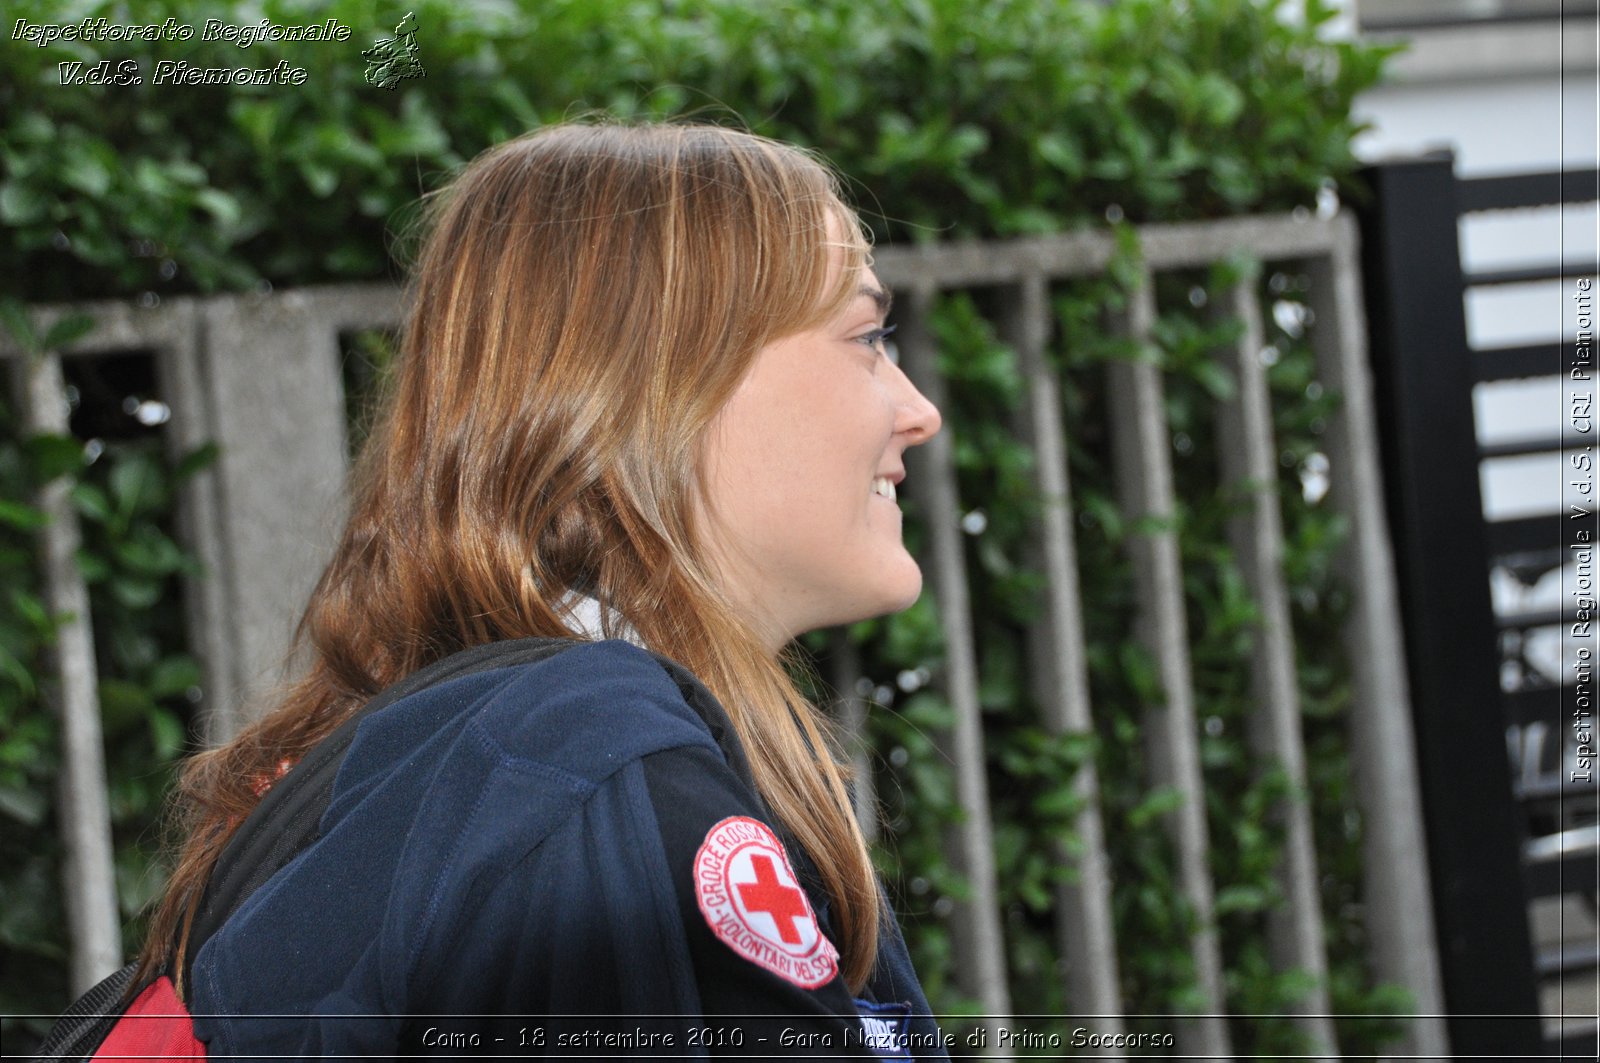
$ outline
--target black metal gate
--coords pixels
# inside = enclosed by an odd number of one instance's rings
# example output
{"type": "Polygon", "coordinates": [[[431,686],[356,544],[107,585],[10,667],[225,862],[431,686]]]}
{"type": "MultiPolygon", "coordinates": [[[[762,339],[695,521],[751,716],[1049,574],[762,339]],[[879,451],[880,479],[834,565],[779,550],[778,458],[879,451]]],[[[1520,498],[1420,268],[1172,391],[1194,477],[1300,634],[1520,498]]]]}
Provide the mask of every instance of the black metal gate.
{"type": "MultiPolygon", "coordinates": [[[[1559,487],[1548,515],[1486,522],[1480,489],[1480,463],[1488,459],[1571,451],[1578,437],[1562,435],[1554,409],[1549,432],[1525,441],[1482,448],[1475,427],[1472,391],[1477,383],[1568,375],[1581,358],[1594,365],[1584,339],[1475,351],[1468,343],[1463,297],[1473,287],[1563,280],[1570,288],[1595,275],[1595,263],[1563,263],[1463,276],[1457,232],[1463,214],[1595,200],[1600,173],[1551,174],[1459,181],[1448,153],[1368,168],[1373,198],[1362,211],[1364,273],[1389,522],[1394,538],[1442,974],[1452,1048],[1459,1055],[1596,1054],[1595,1017],[1562,1021],[1558,997],[1569,981],[1596,978],[1593,938],[1537,947],[1529,908],[1545,899],[1577,895],[1592,922],[1596,889],[1597,791],[1593,773],[1573,770],[1573,754],[1587,730],[1574,728],[1580,698],[1592,713],[1593,672],[1566,666],[1572,598],[1554,610],[1495,612],[1488,576],[1496,568],[1527,584],[1573,560],[1577,526],[1594,527],[1594,513],[1558,513],[1559,487]],[[1564,663],[1554,679],[1525,656],[1530,631],[1560,628],[1564,663]]],[[[1593,445],[1593,427],[1579,445],[1593,445]]]]}

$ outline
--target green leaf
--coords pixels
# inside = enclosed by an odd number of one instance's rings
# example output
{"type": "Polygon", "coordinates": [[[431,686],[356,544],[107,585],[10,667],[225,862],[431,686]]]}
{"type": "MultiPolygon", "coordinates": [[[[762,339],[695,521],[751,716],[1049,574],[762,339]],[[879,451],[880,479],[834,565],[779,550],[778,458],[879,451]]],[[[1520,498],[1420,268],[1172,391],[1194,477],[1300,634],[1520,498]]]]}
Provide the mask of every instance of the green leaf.
{"type": "Polygon", "coordinates": [[[1244,109],[1245,98],[1236,85],[1224,76],[1214,72],[1207,72],[1196,83],[1196,95],[1205,121],[1211,125],[1224,126],[1233,123],[1244,109]]]}
{"type": "Polygon", "coordinates": [[[319,198],[328,198],[339,185],[339,175],[334,169],[323,164],[302,160],[298,167],[302,176],[313,195],[319,198]]]}
{"type": "Polygon", "coordinates": [[[1233,376],[1226,368],[1211,360],[1205,360],[1193,364],[1192,373],[1214,400],[1221,402],[1227,402],[1233,399],[1237,391],[1233,376]]]}
{"type": "Polygon", "coordinates": [[[134,165],[132,173],[134,186],[152,202],[159,203],[167,199],[173,193],[172,185],[163,167],[156,161],[148,157],[140,157],[134,165]]]}
{"type": "Polygon", "coordinates": [[[162,659],[152,672],[147,683],[150,694],[156,698],[164,698],[182,694],[190,688],[201,684],[201,674],[198,662],[186,655],[176,655],[162,659]]]}
{"type": "Polygon", "coordinates": [[[166,162],[165,169],[167,174],[172,181],[179,184],[193,186],[204,185],[208,177],[204,169],[191,161],[183,159],[177,159],[166,162]]]}
{"type": "Polygon", "coordinates": [[[1293,1005],[1306,1000],[1321,984],[1321,980],[1309,971],[1299,968],[1295,968],[1280,973],[1277,978],[1277,987],[1279,998],[1284,1005],[1293,1005]]]}
{"type": "Polygon", "coordinates": [[[105,558],[85,550],[80,549],[76,555],[76,561],[80,572],[88,584],[94,584],[100,582],[109,577],[113,569],[105,558]]]}
{"type": "Polygon", "coordinates": [[[34,594],[19,587],[12,587],[9,592],[9,600],[16,615],[25,621],[36,635],[46,636],[55,629],[55,623],[43,601],[34,594]]]}
{"type": "Polygon", "coordinates": [[[196,203],[210,213],[217,223],[224,228],[230,229],[239,224],[243,214],[242,210],[237,200],[226,192],[213,188],[205,188],[198,191],[195,196],[196,203]]]}
{"type": "Polygon", "coordinates": [[[1252,886],[1236,885],[1225,888],[1218,892],[1214,905],[1215,913],[1219,916],[1239,912],[1248,912],[1264,910],[1268,905],[1268,898],[1264,891],[1252,886]]]}
{"type": "Polygon", "coordinates": [[[71,496],[80,514],[98,523],[109,524],[114,518],[114,513],[109,499],[103,489],[96,484],[78,483],[71,488],[71,496]]]}
{"type": "Polygon", "coordinates": [[[235,124],[244,130],[254,153],[263,154],[275,146],[280,106],[269,102],[235,98],[230,115],[235,124]]]}
{"type": "Polygon", "coordinates": [[[1064,132],[1053,131],[1043,134],[1036,142],[1036,149],[1043,160],[1070,177],[1078,177],[1085,171],[1086,159],[1079,145],[1064,132]]]}
{"type": "Polygon", "coordinates": [[[43,191],[32,185],[15,180],[9,180],[0,184],[0,220],[13,225],[29,225],[43,220],[48,212],[49,200],[43,191]]]}
{"type": "Polygon", "coordinates": [[[97,198],[105,195],[112,185],[113,174],[110,169],[97,154],[79,145],[60,166],[59,177],[69,186],[91,197],[97,198]]]}
{"type": "Polygon", "coordinates": [[[50,433],[40,433],[30,437],[25,441],[24,448],[36,482],[42,484],[48,483],[63,475],[74,475],[80,472],[84,465],[84,453],[83,444],[72,436],[50,433]]]}
{"type": "Polygon", "coordinates": [[[1141,828],[1177,809],[1184,804],[1184,795],[1174,787],[1163,787],[1150,791],[1128,814],[1128,821],[1131,827],[1141,828]]]}
{"type": "Polygon", "coordinates": [[[47,115],[42,113],[25,111],[18,116],[11,128],[17,143],[48,144],[56,137],[56,126],[47,115]]]}
{"type": "Polygon", "coordinates": [[[109,488],[119,513],[126,515],[146,510],[160,494],[161,474],[152,458],[142,454],[130,453],[121,457],[113,467],[109,476],[109,488]]]}
{"type": "Polygon", "coordinates": [[[170,712],[160,709],[153,709],[148,716],[150,731],[156,759],[162,763],[175,759],[182,751],[186,738],[182,723],[170,712]]]}
{"type": "Polygon", "coordinates": [[[390,154],[433,156],[443,153],[449,146],[450,138],[421,94],[408,93],[403,102],[401,109],[404,137],[392,150],[390,154]]]}
{"type": "Polygon", "coordinates": [[[129,609],[138,610],[148,609],[161,599],[162,587],[160,581],[127,577],[113,577],[110,581],[109,586],[116,601],[129,609]]]}
{"type": "Polygon", "coordinates": [[[0,298],[0,321],[15,342],[25,353],[32,354],[38,353],[41,349],[38,335],[32,324],[31,317],[22,303],[13,297],[0,298]]]}
{"type": "Polygon", "coordinates": [[[23,504],[0,499],[0,523],[22,530],[32,531],[50,524],[48,516],[43,512],[23,504]]]}
{"type": "Polygon", "coordinates": [[[220,455],[220,447],[214,442],[207,442],[193,449],[180,460],[172,473],[174,482],[181,483],[190,479],[197,473],[212,465],[220,455]]]}
{"type": "Polygon", "coordinates": [[[177,545],[152,528],[141,528],[140,533],[113,545],[113,553],[118,562],[131,572],[141,575],[159,577],[175,572],[181,565],[183,556],[177,545]]]}
{"type": "Polygon", "coordinates": [[[1069,820],[1084,808],[1084,803],[1073,791],[1070,785],[1060,785],[1051,791],[1035,799],[1033,803],[1034,812],[1044,818],[1054,820],[1069,820]]]}
{"type": "Polygon", "coordinates": [[[1158,666],[1150,653],[1143,647],[1131,641],[1122,643],[1118,650],[1118,658],[1128,685],[1140,702],[1148,706],[1164,705],[1166,698],[1161,683],[1158,666]]]}
{"type": "Polygon", "coordinates": [[[67,315],[53,324],[43,338],[42,345],[44,349],[54,351],[68,346],[77,340],[94,331],[96,324],[94,319],[89,315],[81,313],[67,315]]]}
{"type": "Polygon", "coordinates": [[[0,674],[7,678],[24,697],[34,697],[37,688],[32,674],[24,663],[3,646],[0,646],[0,674]]]}
{"type": "Polygon", "coordinates": [[[44,796],[38,792],[11,787],[0,787],[0,812],[27,826],[38,826],[44,822],[48,808],[48,804],[44,796]]]}
{"type": "Polygon", "coordinates": [[[105,678],[100,681],[97,687],[102,714],[108,729],[124,729],[138,719],[155,710],[156,706],[148,691],[141,685],[130,680],[114,678],[105,678]]]}

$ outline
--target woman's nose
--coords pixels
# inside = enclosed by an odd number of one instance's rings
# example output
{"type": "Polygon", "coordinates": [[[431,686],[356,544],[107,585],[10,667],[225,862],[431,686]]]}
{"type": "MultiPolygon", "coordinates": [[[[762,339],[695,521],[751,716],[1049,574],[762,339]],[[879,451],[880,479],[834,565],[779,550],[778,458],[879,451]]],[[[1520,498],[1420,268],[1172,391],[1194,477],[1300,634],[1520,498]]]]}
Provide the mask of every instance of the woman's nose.
{"type": "Polygon", "coordinates": [[[922,444],[936,434],[942,426],[942,418],[936,406],[921,393],[900,368],[896,365],[895,370],[901,377],[904,392],[899,401],[896,432],[910,436],[912,445],[922,444]]]}

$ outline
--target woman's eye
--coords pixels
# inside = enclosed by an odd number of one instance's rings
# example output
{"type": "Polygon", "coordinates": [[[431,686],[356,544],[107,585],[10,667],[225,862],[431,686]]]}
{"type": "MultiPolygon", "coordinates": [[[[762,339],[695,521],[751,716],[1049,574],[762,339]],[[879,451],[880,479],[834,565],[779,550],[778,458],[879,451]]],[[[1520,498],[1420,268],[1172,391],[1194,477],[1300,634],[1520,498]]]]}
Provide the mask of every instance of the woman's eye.
{"type": "Polygon", "coordinates": [[[891,325],[874,329],[857,337],[857,341],[882,353],[887,353],[884,349],[884,341],[895,332],[897,326],[891,325]]]}

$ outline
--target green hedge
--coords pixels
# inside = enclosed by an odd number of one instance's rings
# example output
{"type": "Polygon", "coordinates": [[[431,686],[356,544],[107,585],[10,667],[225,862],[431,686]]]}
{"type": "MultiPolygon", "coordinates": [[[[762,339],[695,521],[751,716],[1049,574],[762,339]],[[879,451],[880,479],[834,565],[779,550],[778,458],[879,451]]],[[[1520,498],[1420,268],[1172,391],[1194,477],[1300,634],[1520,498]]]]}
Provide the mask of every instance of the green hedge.
{"type": "MultiPolygon", "coordinates": [[[[387,91],[365,84],[359,50],[392,29],[366,2],[236,4],[153,0],[138,6],[140,20],[202,27],[206,17],[296,25],[332,17],[353,31],[347,43],[189,42],[110,44],[3,42],[0,271],[29,299],[236,289],[264,279],[280,286],[386,275],[385,226],[423,190],[486,146],[531,127],[595,109],[623,115],[696,113],[820,148],[858,183],[882,239],[904,240],[1046,232],[1097,221],[1114,205],[1132,222],[1292,208],[1350,171],[1351,97],[1374,81],[1380,60],[1371,49],[1317,43],[1312,29],[1287,26],[1273,4],[1218,0],[1179,4],[1144,0],[1106,5],[1039,0],[764,3],[617,0],[415,5],[424,78],[387,91]],[[270,67],[282,59],[308,72],[301,88],[153,85],[155,63],[165,58],[204,67],[270,67]],[[114,88],[62,87],[58,62],[135,59],[145,84],[114,88]]],[[[18,0],[8,17],[38,23],[64,21],[59,3],[18,0]]],[[[73,10],[121,21],[118,4],[87,4],[73,10]]]]}
{"type": "MultiPolygon", "coordinates": [[[[365,84],[360,53],[405,13],[356,2],[231,4],[152,0],[137,17],[196,26],[196,40],[145,44],[0,44],[0,273],[13,300],[162,295],[399,276],[388,247],[421,193],[486,146],[533,126],[593,111],[629,116],[698,115],[819,148],[845,173],[880,242],[944,241],[1315,207],[1319,195],[1352,194],[1351,99],[1379,76],[1382,52],[1317,37],[1328,12],[1314,1],[1298,23],[1276,2],[1193,0],[1188,3],[923,0],[777,2],[581,0],[414,4],[424,76],[388,91],[365,84]],[[198,31],[207,18],[292,25],[335,18],[353,32],[345,43],[201,43],[198,31]],[[204,66],[304,67],[302,87],[176,86],[150,83],[163,58],[204,66]],[[62,87],[57,62],[137,60],[146,83],[116,88],[62,87]]],[[[969,540],[1013,993],[1019,1013],[1068,1013],[1050,925],[1051,843],[1072,840],[1071,772],[1092,756],[1100,767],[1117,879],[1116,916],[1128,1010],[1153,1016],[1194,1009],[1196,998],[1183,942],[1193,920],[1178,891],[1161,821],[1174,796],[1149,787],[1141,760],[1142,705],[1161,702],[1152,664],[1131,642],[1131,586],[1109,472],[1103,365],[1134,352],[1106,332],[1102,315],[1122,298],[1117,272],[1105,279],[1055,287],[1055,356],[1064,375],[1098,736],[1068,744],[1047,738],[1027,689],[1023,635],[1040,610],[1038,574],[1027,563],[1031,455],[1003,430],[1023,392],[1013,353],[995,339],[982,295],[947,297],[936,312],[964,501],[985,526],[969,540]]],[[[1206,317],[1206,308],[1246,263],[1163,281],[1156,351],[1167,371],[1210,815],[1231,1012],[1283,1012],[1304,981],[1267,968],[1262,931],[1280,839],[1268,810],[1283,781],[1254,762],[1244,740],[1251,610],[1222,527],[1235,501],[1218,489],[1211,409],[1233,384],[1211,353],[1238,325],[1206,317]]],[[[1335,636],[1343,601],[1328,564],[1343,529],[1302,485],[1335,398],[1316,387],[1294,310],[1302,279],[1276,272],[1259,278],[1268,301],[1285,307],[1271,337],[1288,550],[1336,1011],[1369,1014],[1405,1009],[1404,995],[1373,984],[1365,967],[1359,908],[1359,821],[1349,790],[1343,714],[1349,691],[1335,636]]],[[[886,705],[871,722],[890,836],[880,854],[937,1009],[971,1010],[952,985],[947,912],[964,887],[939,855],[939,835],[958,813],[950,776],[929,738],[950,719],[938,691],[944,655],[934,601],[928,596],[907,614],[851,628],[886,705]]],[[[44,1011],[59,1005],[59,913],[49,888],[14,894],[25,899],[0,926],[0,1008],[44,1011]]],[[[46,763],[50,729],[19,674],[0,753],[25,747],[46,763]]],[[[30,853],[51,853],[43,773],[27,767],[0,782],[35,815],[23,824],[30,853]]],[[[1233,1020],[1241,1052],[1302,1051],[1285,1020],[1233,1020]]],[[[1346,1052],[1373,1052],[1394,1026],[1369,1018],[1340,1026],[1346,1052]]],[[[149,674],[107,660],[107,681],[146,690],[152,715],[165,711],[149,674]]],[[[39,624],[26,607],[6,605],[0,645],[39,624]]],[[[7,18],[62,23],[56,4],[18,0],[7,18]]],[[[172,752],[171,742],[144,749],[114,770],[138,775],[172,752]]],[[[147,606],[171,629],[175,596],[147,606]]],[[[0,455],[0,470],[23,465],[15,440],[0,455]]],[[[121,19],[103,2],[71,13],[121,19]]],[[[6,500],[22,498],[20,472],[3,483],[6,500]]],[[[1133,1027],[1165,1030],[1168,1020],[1147,1017],[1133,1027]]],[[[29,663],[38,639],[13,653],[29,663]]]]}

